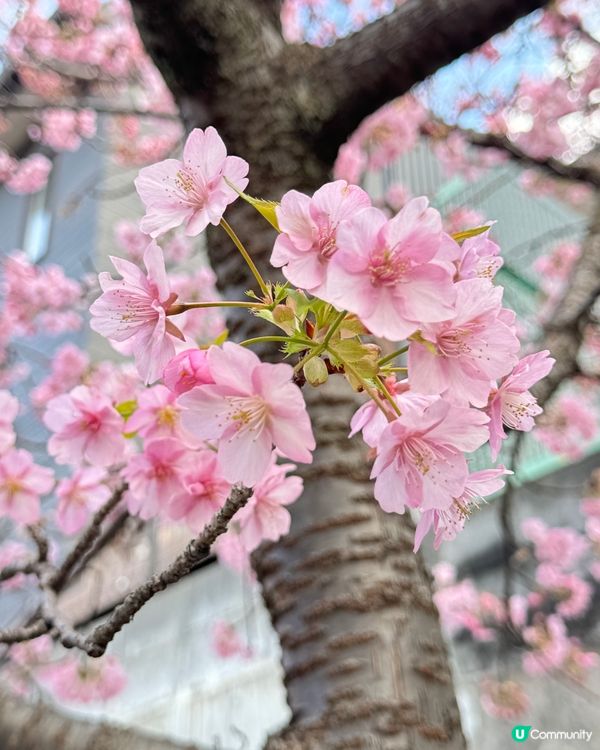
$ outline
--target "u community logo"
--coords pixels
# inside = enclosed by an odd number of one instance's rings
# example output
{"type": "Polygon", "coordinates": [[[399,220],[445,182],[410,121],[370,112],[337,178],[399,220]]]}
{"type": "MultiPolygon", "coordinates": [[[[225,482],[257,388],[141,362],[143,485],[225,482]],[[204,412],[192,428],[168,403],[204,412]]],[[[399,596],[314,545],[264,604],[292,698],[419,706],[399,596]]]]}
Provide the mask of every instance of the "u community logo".
{"type": "Polygon", "coordinates": [[[529,734],[532,726],[518,725],[512,728],[512,738],[517,742],[524,742],[529,736],[529,734]]]}

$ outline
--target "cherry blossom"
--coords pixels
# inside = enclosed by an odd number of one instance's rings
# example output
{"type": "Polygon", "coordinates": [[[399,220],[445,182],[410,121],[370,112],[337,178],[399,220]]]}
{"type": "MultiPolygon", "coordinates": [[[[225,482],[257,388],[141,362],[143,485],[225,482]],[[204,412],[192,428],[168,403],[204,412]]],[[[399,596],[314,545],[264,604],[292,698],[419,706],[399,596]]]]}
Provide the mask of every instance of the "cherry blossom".
{"type": "Polygon", "coordinates": [[[19,162],[14,172],[5,183],[8,190],[16,194],[28,194],[36,192],[40,190],[46,185],[52,166],[52,162],[45,156],[41,154],[33,154],[19,162]]]}
{"type": "Polygon", "coordinates": [[[490,417],[490,447],[493,461],[497,458],[502,441],[506,436],[503,425],[513,429],[529,432],[534,426],[534,417],[542,413],[535,397],[528,390],[537,382],[548,375],[555,362],[548,350],[525,356],[519,361],[510,374],[503,378],[499,386],[490,393],[487,411],[490,417]]]}
{"type": "Polygon", "coordinates": [[[92,329],[115,342],[129,342],[140,375],[147,384],[158,379],[167,363],[175,354],[174,337],[183,339],[183,335],[167,317],[166,313],[177,296],[171,292],[165,269],[162,250],[152,241],[144,253],[145,274],[136,266],[128,261],[111,256],[111,261],[124,280],[116,281],[107,273],[100,274],[99,278],[103,293],[90,307],[92,329]]]}
{"type": "Polygon", "coordinates": [[[74,388],[69,393],[55,397],[49,402],[43,417],[44,423],[53,433],[48,442],[48,450],[58,463],[78,465],[84,460],[96,466],[110,466],[122,460],[126,454],[126,442],[123,436],[124,423],[122,418],[113,406],[109,398],[97,390],[82,385],[74,388]]]}
{"type": "Polygon", "coordinates": [[[211,644],[214,651],[220,658],[225,659],[237,656],[244,658],[250,658],[252,655],[252,651],[248,646],[244,644],[233,625],[223,620],[218,620],[213,624],[212,631],[212,637],[211,644]]]}
{"type": "Polygon", "coordinates": [[[183,473],[187,465],[188,453],[185,447],[179,441],[169,438],[147,442],[142,453],[134,455],[129,461],[122,474],[129,487],[126,498],[129,511],[145,519],[158,515],[174,496],[183,491],[183,473]]]}
{"type": "Polygon", "coordinates": [[[485,279],[469,279],[456,283],[456,302],[454,315],[445,322],[435,324],[427,323],[422,326],[418,336],[410,342],[409,355],[409,368],[411,387],[417,391],[430,394],[447,393],[449,398],[482,407],[487,404],[491,381],[508,373],[517,360],[516,356],[520,345],[511,322],[501,305],[503,288],[493,286],[485,279]]]}
{"type": "Polygon", "coordinates": [[[111,497],[111,491],[107,485],[102,483],[107,479],[107,474],[104,469],[96,467],[86,467],[76,471],[71,477],[60,480],[57,485],[56,492],[59,502],[56,514],[57,527],[65,534],[73,534],[81,530],[88,520],[92,512],[97,510],[111,497]]]}
{"type": "Polygon", "coordinates": [[[291,517],[285,506],[294,502],[300,497],[303,487],[303,480],[297,476],[287,476],[287,473],[297,468],[292,464],[276,465],[276,452],[274,452],[271,465],[261,480],[254,486],[252,495],[245,507],[240,510],[235,517],[240,526],[239,532],[241,540],[248,552],[252,552],[264,540],[276,541],[288,532],[291,524],[291,517]]]}
{"type": "Polygon", "coordinates": [[[371,476],[375,479],[375,497],[384,511],[402,513],[406,505],[423,510],[446,509],[452,504],[454,498],[460,498],[464,491],[468,476],[467,463],[462,451],[474,451],[487,440],[487,417],[477,410],[455,406],[440,400],[422,409],[408,408],[385,428],[380,438],[378,455],[374,463],[371,476]]]}
{"type": "Polygon", "coordinates": [[[30,453],[21,449],[10,449],[0,457],[0,515],[8,516],[15,522],[23,524],[32,524],[40,519],[40,497],[50,492],[54,484],[54,475],[51,469],[35,464],[30,453]]]}
{"type": "Polygon", "coordinates": [[[141,170],[135,181],[136,188],[146,208],[146,213],[140,225],[141,230],[156,238],[170,229],[184,224],[187,236],[196,236],[210,224],[218,225],[227,206],[237,198],[237,194],[228,181],[239,190],[244,190],[247,185],[248,163],[236,156],[228,156],[225,145],[215,129],[209,126],[206,130],[196,128],[189,135],[183,151],[183,160],[168,159],[141,170]]]}
{"type": "Polygon", "coordinates": [[[187,349],[181,352],[168,363],[163,373],[163,382],[172,392],[178,396],[190,390],[196,386],[214,383],[207,360],[207,351],[199,349],[187,349]]]}
{"type": "Polygon", "coordinates": [[[173,437],[191,447],[198,446],[198,441],[181,425],[181,408],[176,402],[176,394],[160,383],[141,392],[137,400],[137,408],[127,422],[127,432],[132,433],[136,432],[146,440],[173,437]]]}
{"type": "Polygon", "coordinates": [[[434,529],[434,548],[438,549],[443,540],[453,540],[462,529],[469,515],[481,502],[485,502],[484,498],[502,489],[504,482],[500,477],[513,472],[507,471],[503,465],[497,468],[471,473],[467,478],[462,494],[453,500],[452,504],[447,508],[426,510],[422,513],[415,532],[415,552],[419,549],[423,539],[430,529],[434,529]]]}
{"type": "Polygon", "coordinates": [[[185,467],[181,475],[181,486],[175,493],[164,510],[166,516],[171,519],[185,522],[194,533],[199,533],[204,527],[223,506],[231,490],[232,485],[220,476],[216,453],[209,450],[202,450],[195,453],[192,461],[189,466],[185,467]]]}
{"type": "Polygon", "coordinates": [[[372,205],[369,197],[362,189],[343,180],[326,184],[317,190],[312,198],[293,190],[286,193],[276,211],[281,234],[276,239],[270,262],[277,267],[281,267],[286,278],[296,285],[318,296],[324,296],[327,288],[327,269],[330,261],[338,249],[337,235],[340,225],[362,209],[372,205]]]}
{"type": "Polygon", "coordinates": [[[538,517],[529,517],[522,523],[521,527],[524,537],[533,542],[535,558],[543,563],[549,563],[563,570],[569,570],[575,566],[588,549],[588,543],[584,537],[573,528],[565,527],[550,528],[538,517]]]}
{"type": "Polygon", "coordinates": [[[13,423],[19,411],[19,401],[6,390],[0,390],[0,456],[14,445],[16,436],[14,430],[13,423]]]}
{"type": "Polygon", "coordinates": [[[182,416],[184,426],[200,439],[218,440],[218,456],[220,468],[225,479],[251,486],[260,480],[269,465],[273,445],[285,456],[301,463],[310,463],[315,445],[309,418],[301,391],[292,381],[292,369],[289,365],[262,363],[255,354],[238,345],[227,342],[220,348],[212,345],[208,351],[208,365],[215,384],[198,386],[179,397],[179,403],[185,410],[182,416]]]}
{"type": "Polygon", "coordinates": [[[127,681],[123,668],[118,660],[112,656],[105,656],[100,659],[88,659],[82,660],[74,655],[69,655],[62,660],[49,665],[40,670],[40,678],[49,688],[55,696],[61,700],[76,703],[86,703],[106,701],[122,692],[127,681]]]}
{"type": "Polygon", "coordinates": [[[435,260],[442,240],[441,219],[438,212],[430,208],[425,197],[412,200],[389,222],[378,208],[363,209],[351,220],[341,225],[337,237],[338,250],[330,267],[327,299],[356,313],[373,334],[393,340],[400,340],[415,332],[423,321],[433,322],[447,319],[452,313],[453,291],[451,273],[447,266],[435,260]]]}
{"type": "Polygon", "coordinates": [[[511,680],[499,681],[487,678],[483,680],[480,687],[481,691],[480,699],[483,708],[489,715],[497,719],[508,720],[514,720],[526,714],[530,706],[529,698],[520,684],[511,680]]]}

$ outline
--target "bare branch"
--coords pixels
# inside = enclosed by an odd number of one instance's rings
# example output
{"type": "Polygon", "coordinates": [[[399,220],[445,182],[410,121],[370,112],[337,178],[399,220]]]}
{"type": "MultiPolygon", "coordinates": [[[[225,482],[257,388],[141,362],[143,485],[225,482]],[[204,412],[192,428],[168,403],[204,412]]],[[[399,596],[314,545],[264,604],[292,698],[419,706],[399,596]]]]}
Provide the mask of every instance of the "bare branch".
{"type": "Polygon", "coordinates": [[[163,571],[154,575],[143,584],[126,596],[122,603],[117,606],[105,622],[98,626],[86,637],[64,620],[57,609],[57,594],[72,569],[99,534],[102,521],[121,499],[126,487],[121,487],[96,515],[87,530],[58,571],[44,561],[38,563],[35,569],[42,594],[41,617],[32,624],[18,628],[0,630],[0,643],[11,643],[29,640],[47,632],[51,631],[66,648],[76,647],[93,657],[101,657],[114,637],[154,595],[189,574],[210,555],[210,548],[217,538],[227,531],[228,525],[235,514],[245,505],[252,494],[252,489],[236,486],[232,491],[223,507],[197,537],[191,541],[183,552],[163,571]]]}
{"type": "Polygon", "coordinates": [[[34,94],[20,93],[19,95],[10,97],[0,97],[0,111],[32,111],[48,109],[63,109],[75,111],[80,111],[86,109],[92,109],[98,113],[116,116],[129,116],[144,117],[174,121],[181,120],[177,114],[136,109],[124,103],[112,103],[105,99],[97,97],[65,98],[58,102],[52,102],[34,94]]]}
{"type": "Polygon", "coordinates": [[[534,158],[522,150],[516,143],[505,136],[488,133],[479,133],[475,131],[459,129],[460,133],[473,145],[484,148],[496,148],[509,154],[511,158],[517,161],[522,165],[537,167],[551,176],[585,182],[600,188],[600,167],[591,160],[584,157],[571,164],[567,164],[553,157],[541,158],[534,158]]]}
{"type": "Polygon", "coordinates": [[[127,487],[125,484],[115,490],[111,497],[94,515],[89,525],[80,538],[75,546],[67,556],[62,564],[50,579],[48,583],[54,592],[59,592],[63,587],[72,572],[84,555],[91,547],[100,535],[102,523],[106,518],[119,504],[127,487]]]}
{"type": "Polygon", "coordinates": [[[116,608],[106,622],[95,628],[87,639],[87,653],[92,656],[101,656],[112,639],[154,595],[188,574],[210,554],[210,548],[217,538],[227,531],[228,524],[238,510],[245,506],[252,493],[251,489],[239,486],[233,489],[224,506],[198,536],[190,542],[184,552],[178,556],[170,566],[160,573],[155,575],[127,596],[121,605],[116,608]]]}

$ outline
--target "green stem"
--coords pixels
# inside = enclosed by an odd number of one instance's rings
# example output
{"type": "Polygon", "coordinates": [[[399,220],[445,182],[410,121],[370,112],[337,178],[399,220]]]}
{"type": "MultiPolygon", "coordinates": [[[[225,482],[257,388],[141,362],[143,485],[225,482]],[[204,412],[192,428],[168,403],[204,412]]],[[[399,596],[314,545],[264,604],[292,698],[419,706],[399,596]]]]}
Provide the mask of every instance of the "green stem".
{"type": "Polygon", "coordinates": [[[265,282],[249,254],[233,229],[224,218],[221,218],[220,224],[228,235],[244,259],[251,271],[265,296],[269,296],[269,290],[265,282]]]}
{"type": "Polygon", "coordinates": [[[392,367],[390,368],[385,368],[385,373],[404,372],[408,372],[408,368],[404,367],[392,367]]]}
{"type": "Polygon", "coordinates": [[[377,388],[373,388],[365,379],[361,377],[353,367],[346,362],[342,361],[345,371],[349,371],[361,384],[365,391],[383,413],[388,421],[390,420],[390,416],[378,394],[377,388]]]}
{"type": "Polygon", "coordinates": [[[403,347],[382,358],[378,361],[378,365],[381,367],[389,362],[393,361],[397,357],[407,352],[409,347],[407,345],[403,347]]]}
{"type": "Polygon", "coordinates": [[[302,359],[298,362],[294,368],[294,373],[298,372],[303,368],[305,364],[313,358],[320,355],[324,351],[325,351],[333,335],[340,325],[346,316],[347,312],[346,310],[342,310],[334,320],[322,342],[317,346],[302,359]]]}
{"type": "Polygon", "coordinates": [[[196,302],[182,303],[171,305],[167,310],[165,314],[169,316],[181,314],[189,310],[219,307],[231,307],[257,309],[265,307],[266,306],[262,303],[239,301],[215,301],[211,302],[196,302]]]}
{"type": "Polygon", "coordinates": [[[386,387],[380,376],[377,376],[377,382],[380,390],[397,415],[398,416],[403,416],[400,409],[390,393],[386,387]]]}
{"type": "Polygon", "coordinates": [[[306,345],[307,346],[311,346],[309,341],[287,336],[262,336],[248,339],[239,343],[242,346],[248,346],[259,343],[266,342],[288,342],[306,345]]]}

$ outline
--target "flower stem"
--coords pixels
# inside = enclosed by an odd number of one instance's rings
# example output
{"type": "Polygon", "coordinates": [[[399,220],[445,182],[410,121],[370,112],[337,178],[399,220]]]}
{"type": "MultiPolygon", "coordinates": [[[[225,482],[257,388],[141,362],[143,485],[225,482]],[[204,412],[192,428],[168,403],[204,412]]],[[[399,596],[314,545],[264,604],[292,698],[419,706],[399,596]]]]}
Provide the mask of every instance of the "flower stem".
{"type": "Polygon", "coordinates": [[[232,241],[244,259],[251,271],[265,296],[269,296],[269,290],[266,283],[257,268],[245,247],[244,246],[233,229],[226,220],[222,217],[220,224],[232,241]]]}
{"type": "Polygon", "coordinates": [[[214,301],[210,302],[196,302],[182,303],[171,305],[167,310],[165,314],[169,316],[181,314],[189,310],[219,307],[236,307],[253,309],[257,309],[265,307],[263,303],[239,301],[214,301]]]}
{"type": "Polygon", "coordinates": [[[271,336],[264,336],[252,338],[240,342],[240,346],[248,346],[259,343],[266,342],[288,342],[306,345],[307,346],[311,346],[310,342],[297,338],[286,336],[278,336],[275,335],[271,336]]]}
{"type": "Polygon", "coordinates": [[[381,367],[389,362],[393,361],[397,357],[407,352],[409,347],[407,345],[403,347],[382,358],[378,361],[378,365],[381,367]]]}
{"type": "Polygon", "coordinates": [[[402,416],[401,410],[388,390],[383,381],[381,376],[377,375],[377,382],[380,391],[384,396],[393,409],[397,416],[402,416]]]}
{"type": "Polygon", "coordinates": [[[365,379],[361,377],[353,367],[349,363],[343,362],[344,370],[349,372],[360,382],[368,396],[374,401],[377,406],[383,413],[388,421],[391,421],[389,413],[386,409],[384,404],[378,394],[377,388],[373,388],[365,379]]]}
{"type": "Polygon", "coordinates": [[[347,312],[346,310],[342,310],[331,324],[327,333],[322,342],[317,346],[302,359],[298,362],[294,368],[294,373],[298,372],[303,368],[306,363],[315,357],[320,355],[324,351],[325,351],[334,333],[339,327],[346,316],[347,312]]]}

